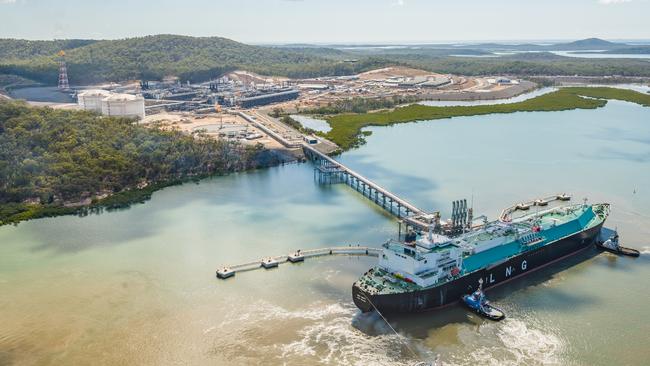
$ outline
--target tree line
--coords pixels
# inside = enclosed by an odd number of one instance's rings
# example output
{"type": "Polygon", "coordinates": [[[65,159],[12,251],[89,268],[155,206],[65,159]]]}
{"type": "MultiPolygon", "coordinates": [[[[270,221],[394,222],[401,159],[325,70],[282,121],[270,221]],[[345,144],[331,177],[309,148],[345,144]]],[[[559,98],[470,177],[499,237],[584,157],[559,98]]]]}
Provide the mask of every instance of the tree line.
{"type": "Polygon", "coordinates": [[[245,147],[236,142],[216,140],[200,134],[192,136],[173,130],[164,130],[155,126],[150,128],[133,123],[131,119],[100,116],[92,112],[61,110],[30,107],[23,102],[1,101],[0,106],[0,206],[9,205],[23,209],[30,204],[38,206],[61,206],[66,203],[112,195],[158,184],[214,174],[219,174],[256,167],[264,151],[261,145],[254,147],[245,147]]]}
{"type": "Polygon", "coordinates": [[[65,49],[70,84],[79,85],[110,81],[120,81],[137,79],[160,80],[170,75],[194,82],[205,81],[236,69],[243,69],[266,75],[284,76],[294,78],[348,75],[386,66],[399,65],[420,68],[434,72],[467,75],[512,75],[525,77],[539,75],[576,75],[601,76],[610,75],[633,76],[650,76],[647,59],[595,59],[558,56],[548,52],[524,53],[498,57],[457,57],[449,55],[485,55],[490,53],[480,49],[462,48],[455,49],[410,48],[402,49],[344,50],[321,47],[266,47],[249,45],[218,37],[195,37],[172,35],[156,35],[115,40],[71,40],[35,41],[0,39],[0,74],[17,75],[49,85],[55,85],[58,77],[58,49],[65,49]],[[352,58],[357,62],[344,62],[352,58]]]}

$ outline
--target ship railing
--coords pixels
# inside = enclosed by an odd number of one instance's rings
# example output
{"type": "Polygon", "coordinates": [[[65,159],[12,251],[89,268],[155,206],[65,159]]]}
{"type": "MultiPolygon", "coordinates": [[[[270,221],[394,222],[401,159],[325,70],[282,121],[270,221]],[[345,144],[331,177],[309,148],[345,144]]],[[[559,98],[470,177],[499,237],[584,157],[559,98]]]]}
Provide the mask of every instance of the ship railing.
{"type": "Polygon", "coordinates": [[[405,255],[413,258],[417,260],[425,258],[417,252],[417,246],[410,246],[398,241],[391,239],[381,246],[396,253],[401,255],[405,255]]]}
{"type": "MultiPolygon", "coordinates": [[[[361,255],[377,257],[381,255],[383,249],[372,247],[355,245],[350,245],[346,246],[303,250],[294,252],[289,255],[269,256],[252,261],[233,265],[219,266],[217,272],[227,272],[232,273],[248,271],[263,268],[262,261],[269,259],[276,261],[278,265],[284,263],[290,262],[289,257],[291,255],[298,255],[304,258],[308,258],[333,255],[361,255]]],[[[218,277],[221,278],[228,278],[226,277],[218,277]]]]}
{"type": "Polygon", "coordinates": [[[571,197],[568,195],[563,193],[561,194],[550,195],[546,197],[535,199],[525,202],[518,203],[512,206],[503,209],[501,215],[499,216],[499,220],[504,222],[508,222],[512,220],[511,215],[515,212],[521,207],[525,207],[529,208],[535,206],[546,206],[548,203],[556,201],[568,201],[571,197]]]}
{"type": "Polygon", "coordinates": [[[448,257],[450,258],[442,258],[438,260],[437,260],[436,264],[439,266],[454,262],[456,262],[456,258],[452,258],[448,257]]]}

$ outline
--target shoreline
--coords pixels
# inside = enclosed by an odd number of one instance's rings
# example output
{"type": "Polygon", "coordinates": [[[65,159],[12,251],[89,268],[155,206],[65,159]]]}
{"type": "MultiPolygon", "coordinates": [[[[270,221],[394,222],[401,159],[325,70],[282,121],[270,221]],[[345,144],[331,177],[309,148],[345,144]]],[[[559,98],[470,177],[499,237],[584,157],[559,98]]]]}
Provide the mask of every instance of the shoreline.
{"type": "Polygon", "coordinates": [[[610,87],[563,87],[556,91],[519,102],[503,104],[494,104],[467,106],[427,106],[419,104],[414,104],[385,111],[359,114],[349,113],[326,116],[324,118],[332,129],[325,134],[326,138],[335,143],[344,151],[351,149],[365,143],[364,137],[368,131],[362,131],[363,127],[376,126],[389,126],[394,124],[450,118],[505,113],[545,111],[558,111],[578,109],[593,109],[602,107],[611,99],[633,102],[643,106],[650,106],[650,95],[630,90],[610,87]]]}
{"type": "Polygon", "coordinates": [[[62,204],[52,205],[21,203],[12,203],[0,204],[0,227],[7,225],[17,225],[22,222],[42,218],[72,215],[83,217],[88,215],[130,208],[133,204],[141,204],[151,199],[153,193],[169,187],[181,185],[192,182],[197,183],[202,180],[219,176],[224,176],[235,173],[248,172],[294,163],[298,163],[302,161],[300,157],[293,154],[287,149],[267,149],[258,160],[258,165],[252,168],[234,171],[222,174],[212,174],[192,176],[153,183],[145,187],[125,190],[112,194],[100,200],[93,199],[90,204],[73,206],[62,204]]]}
{"type": "MultiPolygon", "coordinates": [[[[650,95],[628,90],[606,87],[565,87],[557,91],[516,103],[474,106],[457,106],[435,107],[413,104],[388,111],[359,114],[345,114],[330,116],[327,121],[333,129],[325,136],[339,145],[343,152],[364,143],[363,136],[368,135],[361,130],[368,126],[381,126],[425,120],[502,113],[511,113],[523,111],[555,111],[577,109],[593,109],[603,107],[610,98],[632,102],[644,106],[650,106],[650,95]]],[[[142,203],[150,199],[153,193],[166,187],[199,181],[206,178],[238,172],[246,172],[303,161],[301,155],[294,150],[282,149],[267,149],[258,157],[254,167],[221,174],[197,175],[157,182],[146,187],[124,190],[99,200],[94,197],[90,203],[76,206],[61,204],[33,204],[21,202],[0,204],[0,226],[18,223],[32,219],[75,214],[80,216],[114,210],[127,208],[134,204],[142,203]]]]}

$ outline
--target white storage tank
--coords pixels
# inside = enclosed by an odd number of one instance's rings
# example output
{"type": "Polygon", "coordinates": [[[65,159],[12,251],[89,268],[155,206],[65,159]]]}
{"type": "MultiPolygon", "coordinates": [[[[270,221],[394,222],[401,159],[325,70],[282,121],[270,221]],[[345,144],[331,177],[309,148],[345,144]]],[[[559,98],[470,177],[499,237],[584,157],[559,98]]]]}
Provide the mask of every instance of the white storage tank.
{"type": "Polygon", "coordinates": [[[101,105],[101,111],[103,115],[114,116],[136,117],[140,119],[144,118],[145,114],[145,108],[144,99],[141,95],[121,94],[111,94],[103,99],[101,105]]]}
{"type": "Polygon", "coordinates": [[[78,104],[81,109],[93,111],[101,113],[102,111],[102,100],[112,94],[109,91],[97,89],[98,90],[85,90],[78,94],[78,104]]]}

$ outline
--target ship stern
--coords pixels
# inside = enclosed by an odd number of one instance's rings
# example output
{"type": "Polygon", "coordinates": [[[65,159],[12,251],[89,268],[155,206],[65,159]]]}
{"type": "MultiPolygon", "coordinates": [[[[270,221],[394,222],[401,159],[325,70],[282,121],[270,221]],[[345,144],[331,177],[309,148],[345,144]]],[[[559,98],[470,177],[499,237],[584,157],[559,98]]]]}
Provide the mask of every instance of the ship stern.
{"type": "Polygon", "coordinates": [[[371,302],[371,296],[365,291],[359,287],[358,282],[355,282],[352,287],[352,297],[355,304],[361,311],[365,313],[374,310],[374,307],[371,302]]]}

